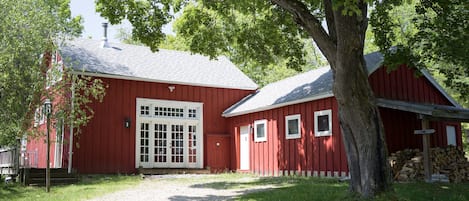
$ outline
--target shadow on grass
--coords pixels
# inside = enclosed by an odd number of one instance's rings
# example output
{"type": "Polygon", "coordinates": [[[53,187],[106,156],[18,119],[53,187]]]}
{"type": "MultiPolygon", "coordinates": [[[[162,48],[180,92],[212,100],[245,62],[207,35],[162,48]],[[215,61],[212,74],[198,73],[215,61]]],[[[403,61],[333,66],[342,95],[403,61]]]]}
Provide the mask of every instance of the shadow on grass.
{"type": "Polygon", "coordinates": [[[310,177],[259,177],[261,178],[241,179],[236,179],[239,181],[232,182],[226,181],[214,182],[197,184],[190,186],[193,188],[210,188],[219,190],[226,189],[239,189],[248,188],[256,186],[264,186],[266,185],[274,187],[282,187],[296,185],[305,183],[328,184],[341,184],[335,179],[321,179],[310,177]]]}
{"type": "Polygon", "coordinates": [[[238,196],[224,197],[210,196],[204,197],[178,196],[172,197],[172,200],[219,200],[234,199],[234,198],[242,200],[323,200],[327,199],[338,200],[343,200],[348,194],[348,183],[339,182],[335,179],[330,179],[307,177],[260,177],[262,178],[240,179],[236,179],[232,182],[228,181],[221,181],[197,184],[190,186],[192,188],[209,188],[218,190],[233,189],[237,189],[238,196]]]}

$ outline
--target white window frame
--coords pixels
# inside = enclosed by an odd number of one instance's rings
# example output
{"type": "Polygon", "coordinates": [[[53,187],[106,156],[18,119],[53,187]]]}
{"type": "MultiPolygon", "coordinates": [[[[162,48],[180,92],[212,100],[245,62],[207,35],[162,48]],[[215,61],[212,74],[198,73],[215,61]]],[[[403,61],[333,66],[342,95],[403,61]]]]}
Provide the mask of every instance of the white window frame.
{"type": "Polygon", "coordinates": [[[316,111],[314,113],[314,129],[315,137],[330,136],[332,135],[332,110],[330,109],[326,110],[316,111]],[[325,116],[323,115],[328,115],[329,129],[326,131],[318,131],[318,117],[321,116],[325,116]]]}
{"type": "Polygon", "coordinates": [[[267,140],[267,120],[265,119],[261,120],[258,120],[254,121],[254,141],[257,142],[266,142],[267,140]],[[263,124],[264,126],[264,137],[258,137],[257,132],[258,125],[260,125],[263,124]]]}
{"type": "Polygon", "coordinates": [[[448,125],[447,124],[446,129],[447,145],[457,146],[457,137],[456,126],[452,125],[448,125]],[[450,140],[452,141],[454,142],[450,142],[450,140]]]}
{"type": "Polygon", "coordinates": [[[285,135],[286,139],[296,139],[301,138],[301,116],[300,114],[297,114],[293,115],[285,116],[285,135]],[[298,120],[297,123],[298,131],[299,132],[290,134],[289,131],[289,120],[298,120]]]}

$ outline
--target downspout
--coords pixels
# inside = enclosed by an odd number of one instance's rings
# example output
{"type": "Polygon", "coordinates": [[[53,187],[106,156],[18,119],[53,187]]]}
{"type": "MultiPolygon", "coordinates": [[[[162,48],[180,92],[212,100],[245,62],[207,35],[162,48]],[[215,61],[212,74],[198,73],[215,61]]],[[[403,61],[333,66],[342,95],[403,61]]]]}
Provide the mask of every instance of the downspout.
{"type": "MultiPolygon", "coordinates": [[[[68,173],[71,174],[72,172],[73,146],[73,133],[74,129],[73,124],[73,117],[70,121],[70,125],[69,140],[69,156],[68,169],[68,173]]],[[[71,94],[71,111],[75,110],[74,109],[74,105],[75,89],[74,79],[72,75],[71,94]]]]}

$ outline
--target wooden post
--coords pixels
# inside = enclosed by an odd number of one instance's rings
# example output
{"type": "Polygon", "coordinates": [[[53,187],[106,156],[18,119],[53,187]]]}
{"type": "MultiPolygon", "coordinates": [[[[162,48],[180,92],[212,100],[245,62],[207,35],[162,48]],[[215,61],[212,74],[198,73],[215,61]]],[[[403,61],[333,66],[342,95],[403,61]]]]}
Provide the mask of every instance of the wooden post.
{"type": "MultiPolygon", "coordinates": [[[[425,181],[427,182],[431,182],[432,168],[430,154],[430,136],[431,135],[426,134],[422,135],[423,143],[423,153],[424,163],[425,181]]],[[[426,119],[422,119],[422,130],[429,129],[429,121],[426,119]]]]}

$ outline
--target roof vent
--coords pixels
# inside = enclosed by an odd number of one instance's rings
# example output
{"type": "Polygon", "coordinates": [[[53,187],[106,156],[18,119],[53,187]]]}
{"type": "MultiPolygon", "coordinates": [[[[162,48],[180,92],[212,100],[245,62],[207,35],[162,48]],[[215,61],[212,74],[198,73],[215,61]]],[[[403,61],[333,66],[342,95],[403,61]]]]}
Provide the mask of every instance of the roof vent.
{"type": "Polygon", "coordinates": [[[108,42],[107,35],[107,30],[108,24],[107,22],[103,22],[102,25],[104,30],[104,34],[102,40],[101,47],[104,48],[108,48],[110,47],[108,42]]]}

